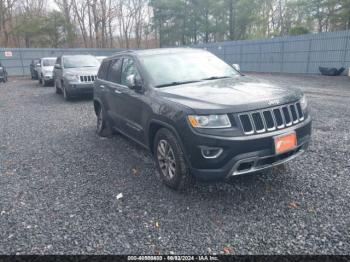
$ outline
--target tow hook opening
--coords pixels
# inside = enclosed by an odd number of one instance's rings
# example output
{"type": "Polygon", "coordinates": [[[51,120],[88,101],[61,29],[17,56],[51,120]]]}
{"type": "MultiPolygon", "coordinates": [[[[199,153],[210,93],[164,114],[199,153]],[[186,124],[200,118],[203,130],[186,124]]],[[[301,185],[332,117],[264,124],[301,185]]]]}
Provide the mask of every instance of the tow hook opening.
{"type": "Polygon", "coordinates": [[[254,164],[254,161],[250,161],[248,162],[244,162],[240,164],[239,165],[237,169],[237,171],[247,171],[253,168],[254,164]]]}

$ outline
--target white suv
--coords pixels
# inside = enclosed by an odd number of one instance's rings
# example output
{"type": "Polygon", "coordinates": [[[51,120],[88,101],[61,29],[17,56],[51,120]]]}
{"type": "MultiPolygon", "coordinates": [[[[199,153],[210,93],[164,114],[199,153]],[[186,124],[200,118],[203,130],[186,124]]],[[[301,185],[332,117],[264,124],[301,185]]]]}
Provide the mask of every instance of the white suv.
{"type": "Polygon", "coordinates": [[[53,71],[55,63],[57,58],[55,57],[44,57],[46,58],[41,58],[39,61],[39,65],[41,65],[37,67],[39,84],[43,85],[41,86],[46,86],[50,83],[53,83],[53,71]]]}

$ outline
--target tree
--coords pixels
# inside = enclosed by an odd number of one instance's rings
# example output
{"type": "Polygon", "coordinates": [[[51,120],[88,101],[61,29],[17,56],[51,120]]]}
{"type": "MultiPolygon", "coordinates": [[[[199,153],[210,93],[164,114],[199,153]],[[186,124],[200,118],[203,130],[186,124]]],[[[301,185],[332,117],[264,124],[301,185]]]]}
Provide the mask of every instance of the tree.
{"type": "Polygon", "coordinates": [[[302,26],[294,26],[296,27],[292,27],[289,31],[289,35],[299,35],[306,34],[310,33],[308,29],[302,26]]]}

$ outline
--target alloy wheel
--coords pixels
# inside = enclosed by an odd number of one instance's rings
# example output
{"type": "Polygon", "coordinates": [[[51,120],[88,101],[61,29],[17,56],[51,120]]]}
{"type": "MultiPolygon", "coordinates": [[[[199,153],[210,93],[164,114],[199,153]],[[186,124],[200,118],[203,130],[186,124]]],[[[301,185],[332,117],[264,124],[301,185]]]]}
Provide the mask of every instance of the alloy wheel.
{"type": "Polygon", "coordinates": [[[173,150],[170,144],[165,140],[160,140],[157,147],[157,155],[159,166],[161,170],[164,177],[171,180],[175,175],[176,173],[176,164],[175,155],[173,150]]]}

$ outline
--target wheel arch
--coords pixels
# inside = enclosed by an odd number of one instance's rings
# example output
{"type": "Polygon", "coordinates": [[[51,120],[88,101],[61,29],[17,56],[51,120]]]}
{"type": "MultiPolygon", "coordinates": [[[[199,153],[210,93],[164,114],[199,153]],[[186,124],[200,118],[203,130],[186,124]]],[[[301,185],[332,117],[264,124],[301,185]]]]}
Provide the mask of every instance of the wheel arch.
{"type": "Polygon", "coordinates": [[[93,99],[94,111],[96,115],[98,115],[100,108],[101,110],[102,104],[102,103],[100,99],[96,98],[93,99]]]}
{"type": "Polygon", "coordinates": [[[160,120],[151,120],[148,129],[148,146],[152,155],[154,154],[153,146],[154,144],[154,140],[157,133],[160,129],[165,128],[172,132],[175,136],[179,143],[184,154],[185,159],[189,167],[190,166],[191,166],[184,146],[180,136],[176,129],[171,125],[168,123],[164,122],[160,120]]]}

